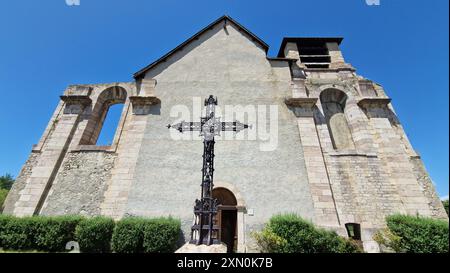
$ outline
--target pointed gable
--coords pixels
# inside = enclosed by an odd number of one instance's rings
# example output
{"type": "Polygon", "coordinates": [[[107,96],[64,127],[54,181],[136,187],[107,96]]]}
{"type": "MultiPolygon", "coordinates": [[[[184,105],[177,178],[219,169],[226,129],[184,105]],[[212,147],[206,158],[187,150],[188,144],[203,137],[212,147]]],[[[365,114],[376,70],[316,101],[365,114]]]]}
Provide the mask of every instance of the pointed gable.
{"type": "Polygon", "coordinates": [[[267,55],[269,47],[266,43],[254,34],[240,24],[232,18],[230,16],[224,15],[209,25],[204,28],[181,44],[157,60],[142,69],[134,74],[134,78],[137,79],[141,78],[151,69],[155,67],[159,64],[165,61],[177,52],[181,50],[191,43],[196,40],[205,33],[209,30],[213,28],[217,25],[223,23],[231,23],[241,32],[264,49],[267,55]]]}

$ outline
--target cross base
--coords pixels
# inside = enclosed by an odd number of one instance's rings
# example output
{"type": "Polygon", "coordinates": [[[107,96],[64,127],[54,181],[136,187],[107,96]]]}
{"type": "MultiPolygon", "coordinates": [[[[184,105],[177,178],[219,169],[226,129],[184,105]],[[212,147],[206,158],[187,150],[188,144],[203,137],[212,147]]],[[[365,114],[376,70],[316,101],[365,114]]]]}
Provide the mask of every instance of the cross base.
{"type": "Polygon", "coordinates": [[[227,247],[224,243],[220,243],[212,245],[206,246],[208,245],[198,245],[190,243],[186,243],[181,247],[177,250],[176,249],[175,253],[227,253],[227,247]]]}

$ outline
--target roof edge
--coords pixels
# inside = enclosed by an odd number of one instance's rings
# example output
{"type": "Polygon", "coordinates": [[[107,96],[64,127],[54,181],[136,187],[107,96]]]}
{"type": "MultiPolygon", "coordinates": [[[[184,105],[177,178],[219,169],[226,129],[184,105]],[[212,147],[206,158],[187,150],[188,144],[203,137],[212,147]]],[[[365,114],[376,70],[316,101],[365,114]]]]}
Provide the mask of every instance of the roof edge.
{"type": "Polygon", "coordinates": [[[227,20],[234,24],[239,30],[243,31],[248,34],[251,38],[262,46],[267,54],[270,45],[267,44],[261,39],[246,28],[240,24],[228,15],[224,15],[205,27],[195,34],[173,49],[155,61],[140,70],[133,75],[134,78],[137,79],[141,78],[146,72],[160,63],[163,62],[173,54],[185,47],[186,45],[195,40],[201,35],[207,31],[211,29],[216,25],[222,21],[226,21],[227,20]]]}

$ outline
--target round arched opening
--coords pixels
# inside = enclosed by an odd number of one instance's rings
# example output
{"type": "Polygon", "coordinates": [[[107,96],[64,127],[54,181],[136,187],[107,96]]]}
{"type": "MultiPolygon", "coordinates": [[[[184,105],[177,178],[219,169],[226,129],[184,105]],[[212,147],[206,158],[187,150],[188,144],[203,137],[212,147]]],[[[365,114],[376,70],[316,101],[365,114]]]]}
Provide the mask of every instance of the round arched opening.
{"type": "Polygon", "coordinates": [[[127,96],[127,92],[123,87],[117,86],[113,86],[108,88],[107,88],[100,93],[97,99],[88,122],[86,128],[80,141],[80,144],[84,145],[88,145],[111,146],[115,136],[119,127],[119,121],[120,121],[127,96]]]}
{"type": "Polygon", "coordinates": [[[214,224],[219,226],[219,240],[227,245],[227,252],[236,252],[237,248],[237,239],[238,241],[237,232],[237,200],[234,194],[229,190],[225,188],[214,188],[212,192],[212,197],[217,199],[219,204],[218,208],[218,212],[215,218],[214,224]]]}
{"type": "Polygon", "coordinates": [[[335,89],[325,89],[320,95],[320,99],[323,111],[327,124],[329,132],[334,149],[343,149],[354,148],[351,134],[350,129],[347,122],[345,114],[345,108],[348,96],[342,91],[335,89]]]}

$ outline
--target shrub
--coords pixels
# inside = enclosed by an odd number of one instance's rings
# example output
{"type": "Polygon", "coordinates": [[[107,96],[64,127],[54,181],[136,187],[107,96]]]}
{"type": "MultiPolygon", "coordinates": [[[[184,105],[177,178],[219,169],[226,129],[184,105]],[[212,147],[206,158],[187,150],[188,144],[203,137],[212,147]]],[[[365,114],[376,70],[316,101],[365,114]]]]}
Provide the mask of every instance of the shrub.
{"type": "Polygon", "coordinates": [[[447,221],[417,216],[395,215],[386,217],[387,229],[376,234],[374,238],[377,242],[384,246],[397,252],[416,253],[447,253],[449,250],[449,227],[447,221]]]}
{"type": "Polygon", "coordinates": [[[287,241],[287,240],[281,237],[276,234],[271,230],[269,228],[265,228],[260,232],[254,232],[252,235],[255,239],[257,243],[260,248],[261,252],[266,253],[279,253],[284,251],[282,250],[286,247],[287,241]]]}
{"type": "Polygon", "coordinates": [[[10,216],[1,215],[0,224],[0,246],[4,249],[11,249],[18,250],[31,249],[34,245],[33,235],[35,231],[33,223],[31,217],[21,218],[10,216]]]}
{"type": "Polygon", "coordinates": [[[271,218],[265,228],[261,232],[254,234],[257,243],[263,252],[279,253],[352,253],[361,251],[356,244],[337,235],[335,232],[317,228],[311,223],[294,214],[287,214],[283,215],[277,215],[271,218]]]}
{"type": "Polygon", "coordinates": [[[143,233],[144,231],[143,242],[143,251],[146,253],[168,253],[176,251],[176,245],[179,237],[181,224],[179,220],[176,220],[172,218],[157,218],[155,219],[151,219],[144,224],[143,233]]]}
{"type": "Polygon", "coordinates": [[[180,222],[171,218],[157,218],[153,219],[133,217],[129,217],[121,220],[117,223],[112,236],[112,249],[114,252],[125,253],[136,253],[143,252],[147,253],[154,252],[172,252],[175,248],[180,231],[180,222]]]}
{"type": "Polygon", "coordinates": [[[393,233],[387,228],[380,230],[374,234],[373,238],[380,246],[380,251],[383,252],[402,252],[401,242],[401,238],[393,233]]]}
{"type": "Polygon", "coordinates": [[[56,251],[64,251],[67,243],[71,241],[75,240],[75,231],[76,227],[83,218],[79,216],[67,216],[45,217],[40,216],[38,217],[31,217],[32,221],[35,226],[35,234],[34,232],[35,245],[34,249],[53,252],[56,251]]]}
{"type": "Polygon", "coordinates": [[[145,221],[143,218],[133,217],[129,217],[121,220],[117,222],[113,232],[112,239],[112,251],[120,253],[137,253],[142,252],[143,232],[143,226],[145,221]]]}
{"type": "Polygon", "coordinates": [[[82,217],[72,216],[42,217],[43,216],[25,217],[22,218],[9,216],[0,221],[1,226],[0,239],[1,245],[3,249],[25,250],[34,249],[44,251],[63,251],[67,242],[73,240],[74,240],[74,232],[76,226],[82,217]]]}
{"type": "Polygon", "coordinates": [[[75,239],[79,244],[81,252],[100,253],[109,252],[110,248],[112,235],[115,225],[114,219],[103,217],[95,217],[93,218],[85,219],[80,222],[77,226],[75,232],[75,239]]]}
{"type": "MultiPolygon", "coordinates": [[[[0,235],[3,234],[4,234],[5,227],[9,222],[10,221],[14,218],[13,216],[9,215],[0,214],[0,235]]],[[[0,248],[1,246],[1,239],[0,241],[0,248]]]]}

